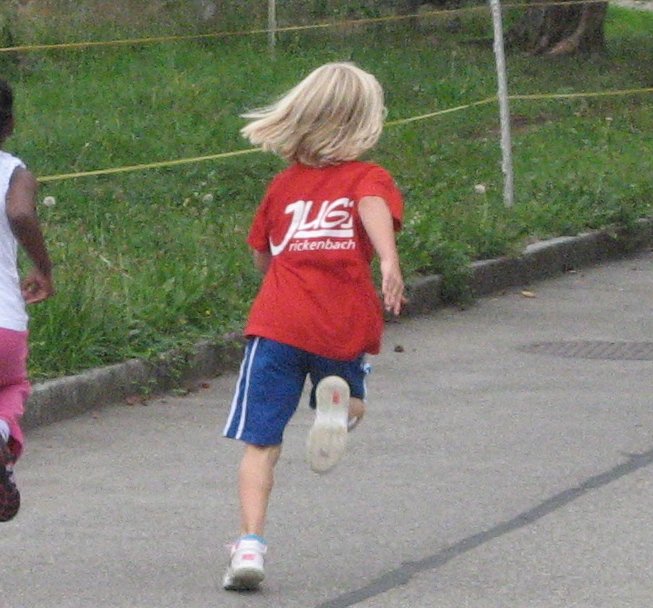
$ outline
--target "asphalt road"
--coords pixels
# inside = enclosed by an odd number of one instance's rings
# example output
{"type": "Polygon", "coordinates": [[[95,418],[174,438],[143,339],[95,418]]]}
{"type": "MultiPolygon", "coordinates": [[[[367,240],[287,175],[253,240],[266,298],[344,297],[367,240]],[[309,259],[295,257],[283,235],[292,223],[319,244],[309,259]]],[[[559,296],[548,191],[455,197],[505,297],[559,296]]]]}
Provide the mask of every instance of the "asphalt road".
{"type": "Polygon", "coordinates": [[[241,447],[220,437],[236,376],[228,373],[188,396],[167,396],[142,405],[113,406],[30,431],[28,450],[17,468],[24,506],[15,521],[0,526],[0,605],[4,608],[157,608],[260,607],[307,608],[465,608],[649,608],[653,600],[653,476],[653,254],[649,253],[533,285],[525,295],[518,289],[480,301],[466,310],[449,309],[389,325],[383,353],[372,360],[369,415],[353,436],[343,464],[327,476],[312,475],[303,459],[303,443],[312,415],[303,405],[288,429],[270,514],[267,578],[259,594],[224,593],[219,586],[227,555],[225,548],[237,529],[236,471],[241,447]]]}

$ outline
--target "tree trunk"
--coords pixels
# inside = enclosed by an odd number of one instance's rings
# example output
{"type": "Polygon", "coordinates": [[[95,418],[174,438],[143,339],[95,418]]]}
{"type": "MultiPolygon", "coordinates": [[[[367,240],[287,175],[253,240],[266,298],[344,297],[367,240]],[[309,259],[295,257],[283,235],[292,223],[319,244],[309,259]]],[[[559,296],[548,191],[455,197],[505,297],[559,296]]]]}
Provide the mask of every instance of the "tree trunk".
{"type": "Polygon", "coordinates": [[[583,4],[546,6],[538,7],[536,4],[530,7],[517,23],[506,34],[506,46],[520,48],[534,54],[565,55],[579,52],[596,53],[605,50],[604,23],[608,2],[595,2],[583,4]]]}

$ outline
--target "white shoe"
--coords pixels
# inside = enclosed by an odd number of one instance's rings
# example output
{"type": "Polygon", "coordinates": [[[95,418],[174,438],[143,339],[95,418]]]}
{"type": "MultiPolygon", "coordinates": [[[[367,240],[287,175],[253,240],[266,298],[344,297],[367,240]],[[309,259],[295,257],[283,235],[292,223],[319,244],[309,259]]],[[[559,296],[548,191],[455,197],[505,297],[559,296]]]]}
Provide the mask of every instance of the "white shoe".
{"type": "Polygon", "coordinates": [[[223,586],[224,590],[243,591],[249,591],[256,590],[265,577],[264,568],[264,556],[267,550],[267,545],[255,539],[240,538],[231,548],[231,556],[229,565],[223,579],[223,586]]]}
{"type": "Polygon", "coordinates": [[[307,439],[307,459],[311,469],[318,473],[325,473],[334,467],[340,460],[345,452],[347,439],[350,392],[348,384],[341,378],[336,376],[328,376],[319,382],[316,389],[316,417],[307,439]]]}

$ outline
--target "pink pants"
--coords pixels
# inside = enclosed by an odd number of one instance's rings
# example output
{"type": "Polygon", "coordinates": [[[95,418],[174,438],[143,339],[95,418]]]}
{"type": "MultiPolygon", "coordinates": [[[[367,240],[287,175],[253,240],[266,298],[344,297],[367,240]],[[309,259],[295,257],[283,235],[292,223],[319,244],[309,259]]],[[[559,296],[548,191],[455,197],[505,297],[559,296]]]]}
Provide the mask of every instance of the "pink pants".
{"type": "Polygon", "coordinates": [[[21,454],[24,444],[24,438],[19,423],[23,414],[25,405],[31,391],[31,386],[27,377],[28,337],[28,333],[0,328],[0,419],[6,421],[10,429],[10,437],[8,446],[16,458],[21,454]]]}

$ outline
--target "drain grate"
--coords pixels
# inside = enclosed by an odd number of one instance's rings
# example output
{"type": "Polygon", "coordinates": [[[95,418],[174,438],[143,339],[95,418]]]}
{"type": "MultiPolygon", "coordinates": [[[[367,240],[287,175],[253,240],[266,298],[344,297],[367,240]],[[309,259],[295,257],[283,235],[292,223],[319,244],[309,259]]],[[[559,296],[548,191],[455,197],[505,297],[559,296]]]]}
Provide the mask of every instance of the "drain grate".
{"type": "Polygon", "coordinates": [[[541,342],[524,346],[521,350],[536,354],[544,354],[568,358],[596,359],[607,360],[630,360],[653,361],[653,342],[633,342],[619,341],[615,342],[605,341],[562,341],[558,342],[541,342]]]}

